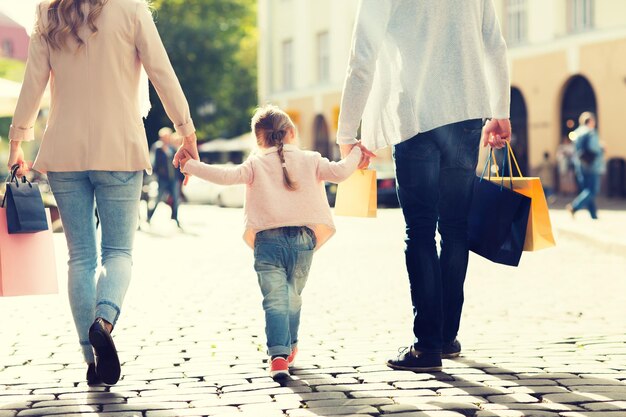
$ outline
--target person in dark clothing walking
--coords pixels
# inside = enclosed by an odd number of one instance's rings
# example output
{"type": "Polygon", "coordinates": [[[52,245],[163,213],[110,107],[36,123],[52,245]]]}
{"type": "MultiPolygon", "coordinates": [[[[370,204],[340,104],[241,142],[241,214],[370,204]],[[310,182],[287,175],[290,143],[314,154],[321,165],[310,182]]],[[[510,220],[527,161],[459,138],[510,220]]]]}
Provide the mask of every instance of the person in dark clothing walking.
{"type": "Polygon", "coordinates": [[[176,152],[176,148],[173,143],[173,130],[167,127],[165,127],[159,130],[159,140],[152,145],[151,152],[152,157],[153,171],[158,180],[158,197],[153,207],[148,207],[148,222],[150,222],[159,203],[164,202],[171,198],[171,219],[176,221],[177,226],[180,227],[180,223],[178,217],[178,209],[180,200],[181,184],[178,173],[171,162],[176,152]]]}

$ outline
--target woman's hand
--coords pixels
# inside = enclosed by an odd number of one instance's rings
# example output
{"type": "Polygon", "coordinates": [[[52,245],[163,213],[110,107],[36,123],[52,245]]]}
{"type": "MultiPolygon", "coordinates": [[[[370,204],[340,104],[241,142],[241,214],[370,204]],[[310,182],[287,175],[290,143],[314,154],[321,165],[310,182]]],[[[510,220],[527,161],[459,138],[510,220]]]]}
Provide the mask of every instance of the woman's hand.
{"type": "MultiPolygon", "coordinates": [[[[184,168],[180,165],[182,157],[186,154],[188,158],[185,160],[185,164],[189,159],[199,160],[199,156],[197,148],[197,141],[196,134],[192,133],[191,135],[185,137],[182,144],[174,156],[173,163],[174,167],[179,168],[184,168]]],[[[187,184],[190,176],[186,173],[184,178],[183,185],[187,184]]]]}
{"type": "Polygon", "coordinates": [[[24,158],[24,154],[21,145],[21,141],[10,141],[10,153],[7,166],[10,173],[12,167],[17,164],[21,167],[18,170],[16,175],[19,177],[24,176],[28,171],[28,166],[24,158]]]}

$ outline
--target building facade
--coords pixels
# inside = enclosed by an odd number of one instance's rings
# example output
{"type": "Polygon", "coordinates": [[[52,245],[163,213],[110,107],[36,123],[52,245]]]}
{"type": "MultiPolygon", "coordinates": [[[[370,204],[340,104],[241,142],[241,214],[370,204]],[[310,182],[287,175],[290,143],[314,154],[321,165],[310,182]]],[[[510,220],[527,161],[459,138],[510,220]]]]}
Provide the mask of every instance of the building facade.
{"type": "Polygon", "coordinates": [[[26,61],[28,53],[28,49],[29,37],[24,27],[23,27],[4,14],[0,13],[0,58],[5,58],[14,59],[22,61],[26,61]]]}
{"type": "MultiPolygon", "coordinates": [[[[553,157],[559,145],[577,126],[579,113],[593,110],[598,116],[599,133],[605,144],[607,158],[626,158],[626,133],[622,123],[626,118],[626,0],[494,0],[509,49],[512,90],[511,116],[514,132],[514,147],[524,171],[528,172],[541,163],[545,151],[553,157]]],[[[303,145],[331,156],[337,156],[334,142],[341,90],[349,54],[351,36],[359,0],[259,0],[259,102],[272,102],[288,110],[299,127],[303,145]]]]}

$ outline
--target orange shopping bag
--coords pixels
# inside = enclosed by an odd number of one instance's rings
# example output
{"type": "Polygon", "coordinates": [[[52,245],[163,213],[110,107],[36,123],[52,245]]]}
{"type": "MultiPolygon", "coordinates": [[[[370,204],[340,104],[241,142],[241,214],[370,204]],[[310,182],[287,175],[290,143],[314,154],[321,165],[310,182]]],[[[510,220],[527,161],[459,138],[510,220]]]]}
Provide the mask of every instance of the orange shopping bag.
{"type": "MultiPolygon", "coordinates": [[[[515,177],[512,169],[510,170],[512,177],[504,177],[504,185],[512,183],[513,189],[517,192],[531,198],[531,206],[523,251],[535,251],[555,246],[556,245],[552,230],[548,207],[540,178],[536,177],[524,177],[522,174],[513,152],[509,144],[507,142],[507,157],[509,162],[508,167],[516,166],[520,177],[515,177]],[[511,166],[511,158],[515,164],[511,166]]],[[[491,181],[501,182],[502,178],[498,177],[491,177],[491,181]]]]}
{"type": "Polygon", "coordinates": [[[48,224],[48,230],[33,233],[17,234],[9,234],[7,225],[6,208],[0,208],[0,296],[34,295],[39,294],[54,294],[58,292],[58,288],[54,247],[50,215],[50,211],[46,208],[46,213],[48,224]]]}
{"type": "Polygon", "coordinates": [[[376,170],[357,170],[347,179],[339,184],[337,188],[335,207],[335,214],[341,216],[366,217],[376,217],[377,213],[377,193],[376,170]]]}

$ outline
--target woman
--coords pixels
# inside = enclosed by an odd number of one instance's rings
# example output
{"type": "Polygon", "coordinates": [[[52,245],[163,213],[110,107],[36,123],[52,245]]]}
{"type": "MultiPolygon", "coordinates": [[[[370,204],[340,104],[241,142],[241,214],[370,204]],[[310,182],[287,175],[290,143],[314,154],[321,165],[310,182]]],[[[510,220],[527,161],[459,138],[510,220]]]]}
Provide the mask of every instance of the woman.
{"type": "Polygon", "coordinates": [[[175,128],[185,138],[182,147],[197,159],[196,136],[188,105],[159,36],[147,4],[140,0],[47,0],[38,5],[36,25],[31,38],[25,78],[10,130],[10,155],[8,165],[19,164],[21,175],[27,170],[20,142],[34,139],[33,127],[46,84],[51,82],[51,105],[48,123],[33,169],[47,174],[63,223],[69,251],[69,299],[85,361],[88,365],[87,381],[90,385],[100,383],[115,384],[120,378],[120,362],[110,334],[118,318],[131,275],[132,249],[142,182],[142,171],[151,169],[146,138],[141,116],[139,95],[142,64],[156,89],[175,128]],[[96,284],[97,255],[96,208],[101,222],[101,271],[96,284]]]}

